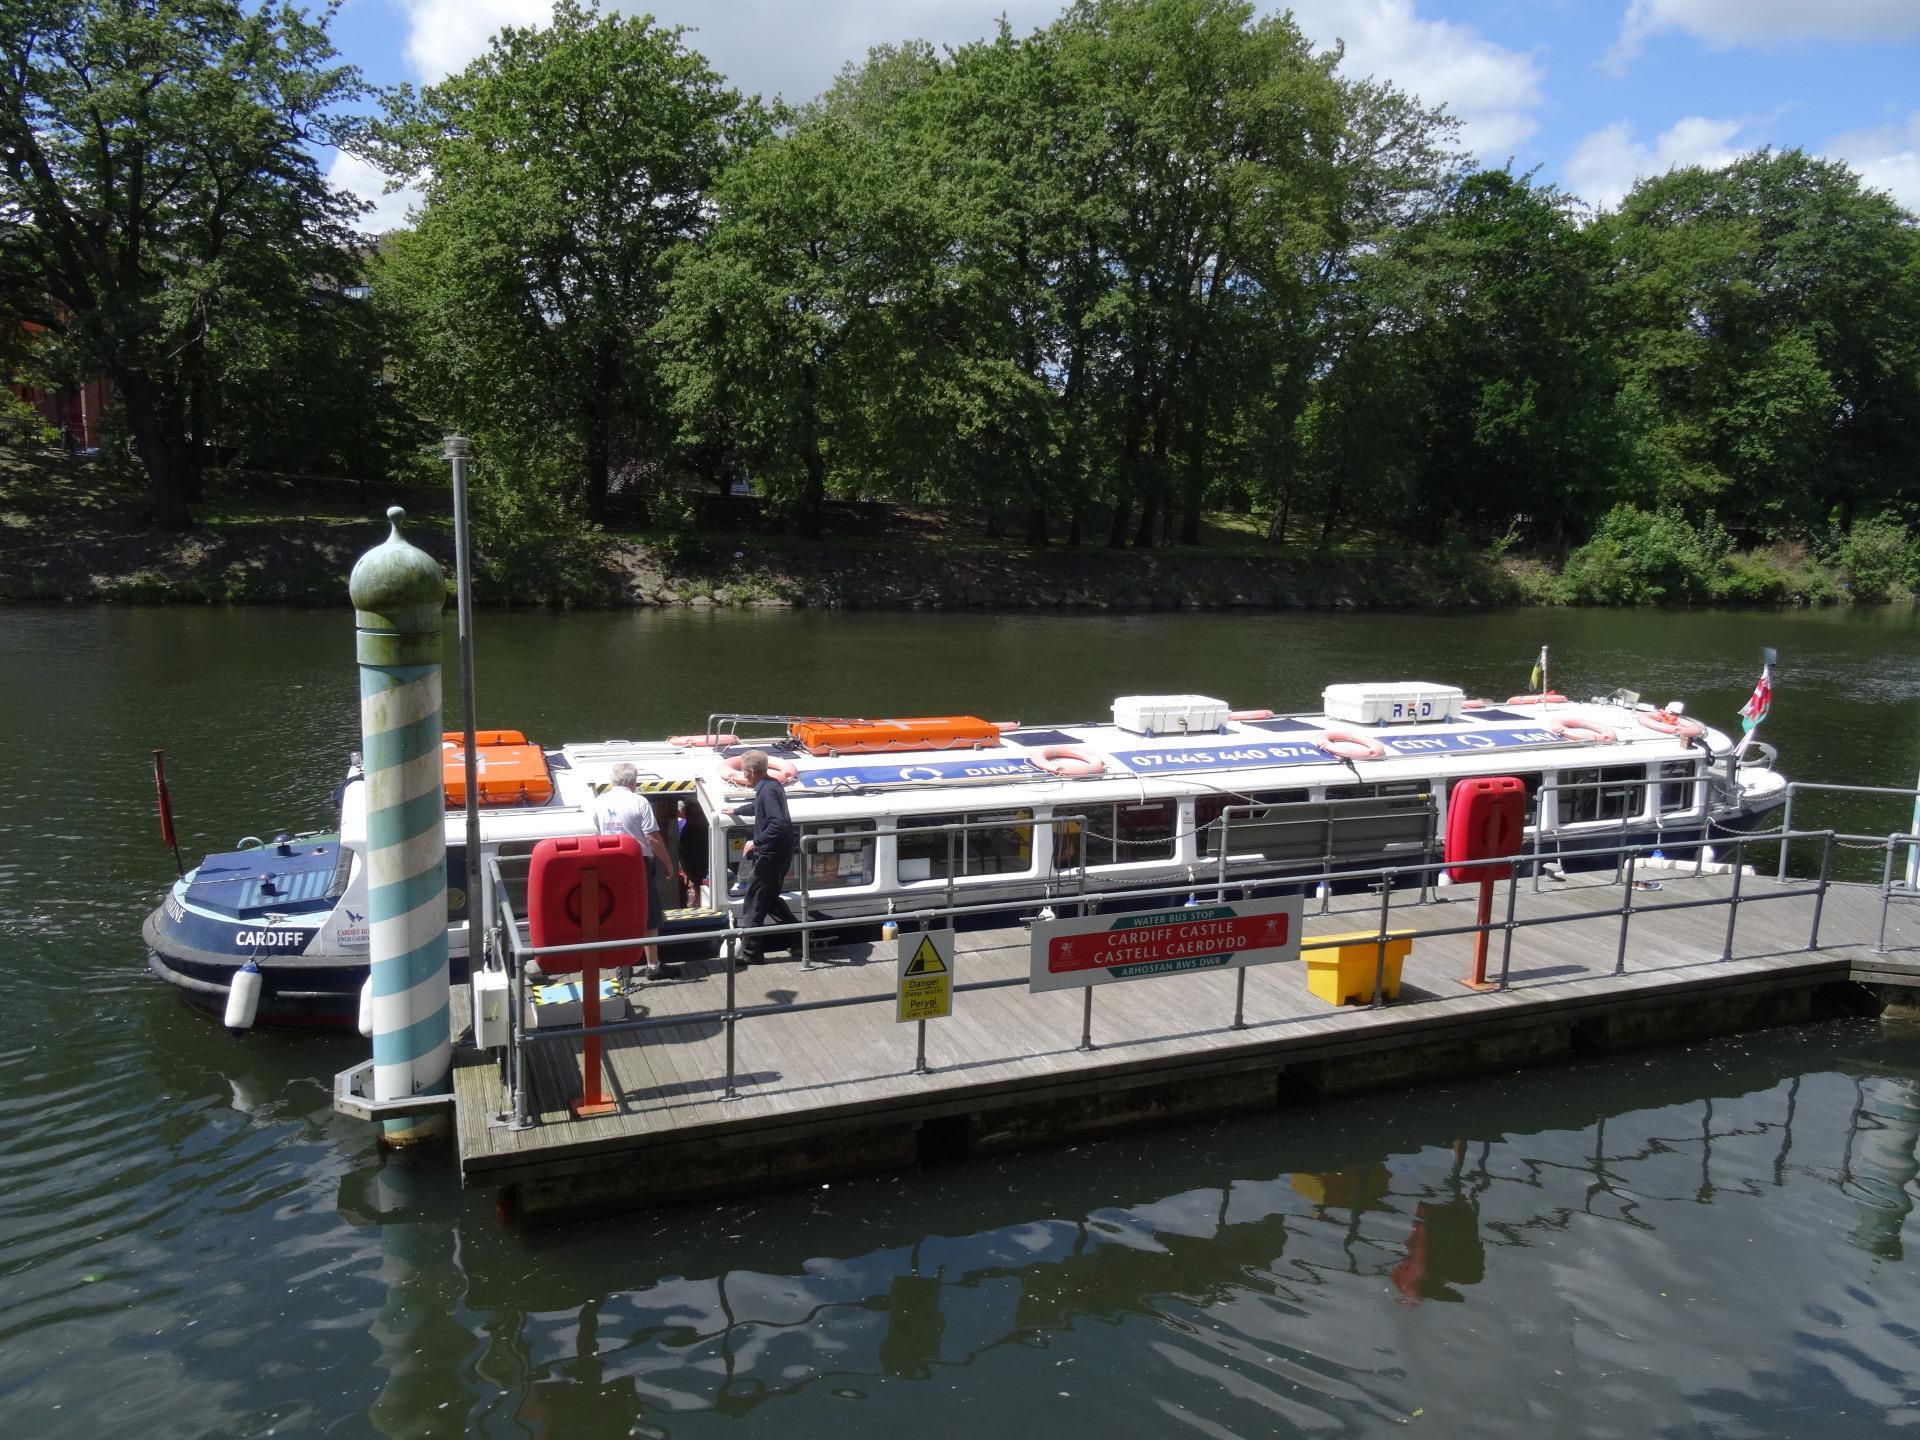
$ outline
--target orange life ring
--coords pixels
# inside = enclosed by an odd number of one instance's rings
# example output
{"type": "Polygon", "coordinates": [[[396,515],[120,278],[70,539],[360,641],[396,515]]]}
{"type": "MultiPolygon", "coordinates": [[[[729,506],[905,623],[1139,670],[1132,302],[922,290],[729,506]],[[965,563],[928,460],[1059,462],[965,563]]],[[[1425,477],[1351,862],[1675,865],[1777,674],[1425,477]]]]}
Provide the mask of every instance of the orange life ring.
{"type": "Polygon", "coordinates": [[[1552,721],[1549,728],[1569,740],[1610,744],[1617,743],[1619,738],[1616,732],[1606,726],[1576,718],[1565,718],[1552,721]]]}
{"type": "Polygon", "coordinates": [[[729,734],[687,734],[668,737],[667,744],[682,748],[720,748],[733,746],[739,743],[737,736],[729,734]]]}
{"type": "Polygon", "coordinates": [[[1000,721],[992,722],[999,731],[1003,734],[1014,732],[1022,728],[1022,722],[1016,721],[1000,721]]]}
{"type": "Polygon", "coordinates": [[[1643,710],[1638,713],[1639,722],[1644,727],[1662,734],[1690,739],[1705,734],[1705,728],[1701,723],[1683,715],[1678,715],[1662,710],[1651,711],[1643,710]]]}
{"type": "Polygon", "coordinates": [[[1042,749],[1034,763],[1049,773],[1062,778],[1083,778],[1103,774],[1107,766],[1104,759],[1076,746],[1050,746],[1042,749]]]}
{"type": "Polygon", "coordinates": [[[1567,698],[1559,692],[1549,691],[1537,694],[1524,694],[1509,696],[1504,703],[1508,705],[1535,705],[1565,703],[1567,698]]]}
{"type": "Polygon", "coordinates": [[[1386,752],[1378,742],[1369,737],[1341,730],[1326,730],[1319,746],[1339,758],[1347,760],[1370,760],[1383,758],[1386,752]],[[1339,747],[1352,747],[1353,753],[1339,747]]]}
{"type": "MultiPolygon", "coordinates": [[[[735,788],[750,790],[752,786],[739,756],[723,757],[721,771],[723,780],[735,788]]],[[[783,786],[789,786],[798,778],[799,772],[792,763],[780,757],[768,757],[768,775],[783,786]]]]}
{"type": "Polygon", "coordinates": [[[1232,711],[1228,713],[1228,720],[1239,722],[1271,720],[1276,713],[1269,709],[1256,709],[1232,711]]]}

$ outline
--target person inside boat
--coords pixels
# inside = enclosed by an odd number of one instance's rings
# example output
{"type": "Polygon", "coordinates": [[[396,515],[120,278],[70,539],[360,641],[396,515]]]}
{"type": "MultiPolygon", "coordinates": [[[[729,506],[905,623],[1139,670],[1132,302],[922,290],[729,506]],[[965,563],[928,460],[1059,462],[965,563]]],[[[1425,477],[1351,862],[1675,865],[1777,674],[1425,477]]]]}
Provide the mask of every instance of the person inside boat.
{"type": "MultiPolygon", "coordinates": [[[[798,923],[780,891],[794,856],[795,834],[783,785],[770,777],[768,756],[761,750],[751,750],[740,758],[741,767],[754,790],[754,800],[723,809],[728,816],[752,815],[755,833],[745,846],[744,857],[751,865],[741,917],[741,927],[750,931],[770,922],[776,924],[798,923]]],[[[742,937],[738,965],[765,962],[765,941],[751,934],[742,937]]],[[[777,948],[788,949],[790,941],[783,939],[774,941],[777,948]]]]}
{"type": "MultiPolygon", "coordinates": [[[[674,870],[652,804],[638,794],[638,772],[633,764],[621,761],[612,767],[610,784],[599,798],[595,813],[597,832],[603,835],[631,834],[636,840],[647,863],[647,933],[658,934],[664,923],[665,894],[674,870]]],[[[646,977],[657,980],[663,971],[657,949],[646,948],[646,977]]]]}

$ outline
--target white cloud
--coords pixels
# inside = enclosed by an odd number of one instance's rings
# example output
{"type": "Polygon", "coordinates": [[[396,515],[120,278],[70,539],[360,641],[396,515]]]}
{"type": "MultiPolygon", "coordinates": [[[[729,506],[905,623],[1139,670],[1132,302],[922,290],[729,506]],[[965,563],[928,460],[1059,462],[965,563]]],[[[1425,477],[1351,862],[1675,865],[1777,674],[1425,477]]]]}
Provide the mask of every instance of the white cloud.
{"type": "Polygon", "coordinates": [[[1537,128],[1532,112],[1542,103],[1542,68],[1533,56],[1492,43],[1464,24],[1422,17],[1414,0],[1296,0],[1291,9],[1304,32],[1320,46],[1345,41],[1343,68],[1349,75],[1378,77],[1418,96],[1427,103],[1443,105],[1462,122],[1461,142],[1485,162],[1499,165],[1537,128]]]}
{"type": "Polygon", "coordinates": [[[546,23],[552,12],[551,0],[400,0],[408,21],[406,56],[419,80],[430,83],[460,69],[485,50],[489,40],[503,25],[526,26],[546,23]]]}
{"type": "Polygon", "coordinates": [[[1743,120],[1690,116],[1681,120],[1647,144],[1635,140],[1631,123],[1623,119],[1582,139],[1565,166],[1570,191],[1595,207],[1614,208],[1640,178],[1661,175],[1674,168],[1693,165],[1716,169],[1731,162],[1746,148],[1732,143],[1748,123],[1743,120]]]}
{"type": "MultiPolygon", "coordinates": [[[[1060,14],[1065,0],[810,0],[625,0],[615,8],[653,14],[661,24],[688,27],[688,41],[740,90],[802,102],[824,91],[846,63],[860,61],[874,45],[926,38],[937,46],[957,45],[992,34],[1002,13],[1020,35],[1049,23],[1060,14]]],[[[1443,104],[1463,122],[1462,142],[1482,157],[1498,164],[1536,129],[1532,112],[1541,104],[1543,71],[1532,56],[1497,45],[1463,24],[1421,17],[1419,0],[1295,0],[1292,9],[1304,32],[1320,47],[1345,40],[1347,74],[1377,76],[1434,104],[1443,104]]],[[[436,81],[479,55],[501,24],[540,24],[551,14],[551,0],[401,0],[408,19],[407,57],[419,80],[436,81]]]]}
{"type": "Polygon", "coordinates": [[[374,208],[361,216],[356,223],[358,229],[368,234],[379,234],[409,225],[408,210],[423,203],[419,191],[407,186],[392,194],[385,193],[386,177],[366,160],[337,150],[326,177],[329,184],[372,204],[374,208]]]}
{"type": "Polygon", "coordinates": [[[1859,173],[1867,186],[1890,193],[1908,211],[1920,212],[1920,111],[1913,111],[1905,120],[1876,128],[1853,131],[1835,137],[1824,147],[1823,154],[1844,161],[1859,173]]]}
{"type": "Polygon", "coordinates": [[[1904,38],[1920,34],[1920,5],[1914,0],[1824,0],[1811,4],[1806,0],[1631,0],[1609,60],[1617,68],[1640,53],[1648,37],[1678,31],[1717,47],[1777,44],[1801,40],[1855,41],[1904,38]]]}

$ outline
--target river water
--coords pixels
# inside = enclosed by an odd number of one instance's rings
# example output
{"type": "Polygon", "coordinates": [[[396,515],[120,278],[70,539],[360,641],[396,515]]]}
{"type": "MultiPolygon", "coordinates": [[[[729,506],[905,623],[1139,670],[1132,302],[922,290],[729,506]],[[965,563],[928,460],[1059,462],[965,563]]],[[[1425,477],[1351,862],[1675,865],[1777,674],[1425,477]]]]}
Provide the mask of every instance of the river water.
{"type": "MultiPolygon", "coordinates": [[[[1920,1421],[1920,1271],[1906,1259],[1920,1135],[1920,1035],[1856,1020],[762,1197],[527,1233],[497,1224],[489,1196],[459,1192],[444,1160],[383,1158],[367,1127],[330,1114],[330,1075],[361,1057],[363,1042],[260,1033],[237,1040],[187,1012],[144,971],[136,925],[172,874],[155,834],[146,751],[166,746],[188,860],[250,832],[318,825],[357,735],[350,617],[343,612],[62,609],[0,612],[0,965],[0,1434],[61,1437],[279,1435],[697,1436],[750,1427],[790,1435],[976,1435],[984,1429],[1078,1437],[1444,1434],[1868,1436],[1920,1421]]],[[[1460,615],[901,615],[726,612],[483,615],[477,662],[483,721],[556,741],[700,730],[710,709],[979,714],[1034,722],[1102,716],[1115,693],[1198,691],[1246,706],[1302,707],[1329,681],[1419,677],[1498,697],[1523,688],[1540,643],[1552,644],[1554,685],[1583,696],[1624,684],[1730,726],[1766,644],[1783,655],[1771,737],[1796,778],[1910,786],[1920,759],[1920,628],[1907,611],[1773,615],[1524,611],[1460,615]]],[[[1799,821],[1884,834],[1907,824],[1905,802],[1828,802],[1799,821]]]]}

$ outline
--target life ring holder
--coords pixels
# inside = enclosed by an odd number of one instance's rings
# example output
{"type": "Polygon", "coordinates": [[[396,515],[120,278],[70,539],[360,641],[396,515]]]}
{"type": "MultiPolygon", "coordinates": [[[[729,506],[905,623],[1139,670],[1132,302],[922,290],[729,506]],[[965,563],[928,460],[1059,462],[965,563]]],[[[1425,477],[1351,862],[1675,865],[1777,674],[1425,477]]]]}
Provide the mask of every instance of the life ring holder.
{"type": "Polygon", "coordinates": [[[1548,691],[1539,693],[1514,695],[1508,697],[1504,704],[1526,706],[1566,703],[1567,697],[1559,692],[1548,691]]]}
{"type": "Polygon", "coordinates": [[[728,734],[682,734],[668,737],[667,743],[678,748],[722,748],[734,746],[740,743],[736,735],[728,734]]]}
{"type": "Polygon", "coordinates": [[[1370,737],[1343,730],[1326,730],[1318,743],[1320,747],[1341,760],[1375,760],[1383,758],[1386,753],[1383,746],[1370,737]],[[1351,747],[1352,753],[1340,747],[1351,747]]]}
{"type": "MultiPolygon", "coordinates": [[[[723,757],[721,769],[723,780],[732,787],[739,789],[749,789],[753,788],[739,756],[723,757]]],[[[797,768],[790,762],[781,757],[769,756],[767,774],[785,787],[793,784],[799,775],[797,768]]]]}
{"type": "Polygon", "coordinates": [[[1071,779],[1096,776],[1105,773],[1106,763],[1104,759],[1078,746],[1046,746],[1032,762],[1055,777],[1071,779]]]}
{"type": "Polygon", "coordinates": [[[1604,744],[1609,745],[1618,743],[1619,737],[1615,731],[1608,727],[1591,721],[1571,717],[1552,721],[1549,728],[1569,741],[1604,744]]]}
{"type": "Polygon", "coordinates": [[[1644,727],[1662,734],[1687,739],[1697,738],[1705,733],[1705,726],[1689,717],[1662,710],[1638,711],[1638,722],[1644,727]]]}

